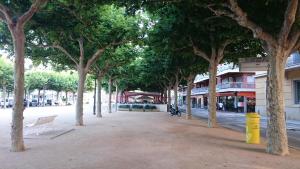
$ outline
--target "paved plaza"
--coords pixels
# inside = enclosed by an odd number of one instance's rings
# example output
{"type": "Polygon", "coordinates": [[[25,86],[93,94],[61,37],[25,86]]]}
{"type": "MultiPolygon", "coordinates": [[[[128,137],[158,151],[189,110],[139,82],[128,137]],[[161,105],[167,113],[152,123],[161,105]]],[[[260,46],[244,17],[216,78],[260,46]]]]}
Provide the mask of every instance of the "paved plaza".
{"type": "Polygon", "coordinates": [[[42,138],[25,139],[26,151],[19,153],[13,153],[9,152],[10,143],[9,140],[9,128],[8,123],[2,120],[9,117],[9,113],[1,113],[0,158],[0,169],[199,169],[203,168],[208,169],[217,169],[221,168],[236,169],[280,169],[284,168],[289,169],[298,169],[300,165],[300,151],[290,149],[291,155],[284,157],[272,155],[265,153],[265,145],[250,145],[245,143],[245,135],[239,132],[223,128],[218,128],[210,129],[206,127],[206,122],[198,119],[187,120],[183,117],[171,117],[165,112],[115,112],[111,114],[104,113],[104,117],[100,119],[95,118],[90,111],[85,111],[84,119],[86,125],[83,127],[76,127],[73,125],[74,119],[74,107],[33,108],[30,113],[25,111],[25,122],[32,120],[39,116],[43,116],[43,111],[48,115],[58,114],[58,116],[53,126],[61,126],[76,129],[53,139],[42,138]]]}

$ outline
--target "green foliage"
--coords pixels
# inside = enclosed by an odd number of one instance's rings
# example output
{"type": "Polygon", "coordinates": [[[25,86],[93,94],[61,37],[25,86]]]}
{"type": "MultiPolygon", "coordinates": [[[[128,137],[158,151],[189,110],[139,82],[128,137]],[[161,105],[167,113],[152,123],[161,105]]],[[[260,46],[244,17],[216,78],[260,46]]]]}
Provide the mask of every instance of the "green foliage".
{"type": "Polygon", "coordinates": [[[78,77],[74,74],[69,72],[55,72],[35,71],[31,71],[26,73],[25,80],[25,87],[31,91],[36,89],[41,90],[45,88],[47,90],[53,90],[59,92],[61,91],[76,92],[77,86],[78,77]]]}
{"type": "Polygon", "coordinates": [[[0,57],[0,86],[1,88],[5,86],[6,87],[8,91],[12,91],[13,87],[13,67],[12,63],[7,60],[6,60],[2,57],[0,57]]]}

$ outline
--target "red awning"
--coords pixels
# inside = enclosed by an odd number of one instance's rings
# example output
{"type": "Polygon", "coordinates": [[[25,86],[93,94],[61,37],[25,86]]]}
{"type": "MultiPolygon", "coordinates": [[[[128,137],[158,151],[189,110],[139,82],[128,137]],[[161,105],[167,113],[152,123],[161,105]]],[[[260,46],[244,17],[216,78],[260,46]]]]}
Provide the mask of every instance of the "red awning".
{"type": "Polygon", "coordinates": [[[238,91],[237,96],[244,96],[250,98],[255,98],[255,92],[239,92],[238,91]]]}
{"type": "Polygon", "coordinates": [[[217,93],[217,96],[244,96],[250,98],[255,98],[255,92],[236,92],[236,95],[235,92],[225,92],[223,93],[217,93]]]}

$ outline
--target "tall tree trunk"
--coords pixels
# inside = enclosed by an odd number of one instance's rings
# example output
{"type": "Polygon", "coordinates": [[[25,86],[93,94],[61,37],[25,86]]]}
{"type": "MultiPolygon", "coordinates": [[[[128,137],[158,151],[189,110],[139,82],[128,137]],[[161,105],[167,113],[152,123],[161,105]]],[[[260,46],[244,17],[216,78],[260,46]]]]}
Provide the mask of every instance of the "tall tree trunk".
{"type": "Polygon", "coordinates": [[[193,80],[194,80],[193,76],[191,76],[188,78],[187,91],[187,96],[186,94],[187,102],[187,108],[186,119],[190,120],[192,118],[191,105],[191,91],[193,87],[193,80]]]}
{"type": "Polygon", "coordinates": [[[208,123],[208,127],[212,128],[217,126],[216,111],[216,83],[217,69],[218,63],[214,60],[212,61],[210,61],[209,70],[209,94],[208,92],[209,98],[209,110],[208,123]]]}
{"type": "Polygon", "coordinates": [[[111,92],[112,88],[111,90],[112,86],[112,79],[113,78],[109,77],[109,82],[108,86],[109,94],[109,99],[108,104],[109,104],[108,108],[108,112],[111,113],[112,113],[111,108],[111,102],[112,90],[111,92]]]}
{"type": "Polygon", "coordinates": [[[72,92],[72,102],[74,105],[75,101],[75,92],[72,92]]]}
{"type": "Polygon", "coordinates": [[[95,79],[94,82],[94,91],[93,104],[93,115],[96,115],[96,99],[97,95],[96,97],[97,93],[97,79],[95,79]]]}
{"type": "Polygon", "coordinates": [[[41,105],[40,104],[40,89],[38,89],[38,98],[37,102],[38,102],[37,106],[41,105]]]}
{"type": "Polygon", "coordinates": [[[116,113],[118,109],[117,105],[118,107],[118,92],[119,94],[118,86],[117,81],[115,86],[116,88],[116,92],[115,105],[115,111],[116,113]]]}
{"type": "Polygon", "coordinates": [[[83,63],[81,63],[78,67],[78,73],[79,79],[78,83],[77,94],[76,109],[76,125],[79,126],[83,126],[83,97],[85,85],[86,76],[86,72],[85,72],[83,67],[83,63]]]}
{"type": "Polygon", "coordinates": [[[171,87],[168,87],[167,91],[168,97],[167,104],[167,108],[168,112],[170,112],[171,98],[171,87]]]}
{"type": "Polygon", "coordinates": [[[102,79],[101,77],[97,77],[97,86],[98,84],[97,90],[98,88],[97,97],[97,111],[96,116],[99,118],[103,117],[102,116],[102,112],[101,105],[102,105],[101,101],[101,97],[102,83],[102,79]]]}
{"type": "Polygon", "coordinates": [[[167,102],[167,89],[164,89],[163,103],[164,104],[168,103],[167,102]]]}
{"type": "Polygon", "coordinates": [[[68,91],[65,91],[65,98],[66,96],[65,102],[66,107],[68,104],[68,91]]]}
{"type": "Polygon", "coordinates": [[[23,116],[24,106],[23,102],[24,98],[24,62],[25,40],[25,36],[23,28],[19,28],[17,27],[13,30],[15,31],[10,30],[12,34],[14,47],[15,60],[14,63],[14,103],[12,116],[11,131],[11,151],[15,152],[24,151],[25,149],[23,137],[23,121],[24,117],[23,116]]]}
{"type": "Polygon", "coordinates": [[[45,89],[46,87],[44,85],[43,90],[43,96],[42,103],[43,101],[42,106],[45,106],[45,89]]]}
{"type": "Polygon", "coordinates": [[[27,103],[26,107],[28,107],[29,109],[30,103],[30,92],[29,87],[25,90],[27,90],[27,103]]]}
{"type": "Polygon", "coordinates": [[[57,91],[56,96],[56,100],[59,104],[59,93],[61,92],[57,91]]]}
{"type": "Polygon", "coordinates": [[[4,99],[2,99],[4,103],[4,109],[6,109],[6,85],[3,85],[3,94],[2,98],[4,99]]]}
{"type": "Polygon", "coordinates": [[[174,107],[177,111],[178,109],[178,88],[179,82],[178,75],[176,75],[176,79],[174,87],[173,86],[174,92],[174,107]]]}
{"type": "Polygon", "coordinates": [[[283,84],[285,79],[284,77],[286,58],[284,52],[276,51],[271,51],[272,55],[269,58],[267,86],[267,113],[268,117],[267,130],[267,152],[274,154],[285,155],[289,154],[288,146],[288,142],[286,129],[284,105],[283,84]]]}

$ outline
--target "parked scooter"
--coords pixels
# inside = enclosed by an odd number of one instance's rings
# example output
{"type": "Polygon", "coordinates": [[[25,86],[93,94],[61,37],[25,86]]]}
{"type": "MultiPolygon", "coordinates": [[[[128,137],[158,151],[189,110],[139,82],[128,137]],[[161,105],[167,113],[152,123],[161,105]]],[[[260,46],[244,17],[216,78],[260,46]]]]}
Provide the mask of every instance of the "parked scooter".
{"type": "Polygon", "coordinates": [[[172,116],[177,115],[179,118],[181,116],[181,112],[179,111],[178,106],[176,109],[172,107],[174,106],[170,105],[170,115],[172,116]]]}

